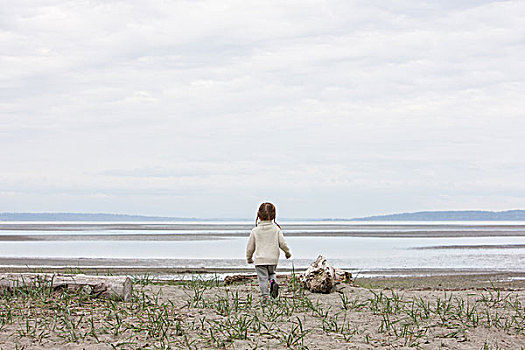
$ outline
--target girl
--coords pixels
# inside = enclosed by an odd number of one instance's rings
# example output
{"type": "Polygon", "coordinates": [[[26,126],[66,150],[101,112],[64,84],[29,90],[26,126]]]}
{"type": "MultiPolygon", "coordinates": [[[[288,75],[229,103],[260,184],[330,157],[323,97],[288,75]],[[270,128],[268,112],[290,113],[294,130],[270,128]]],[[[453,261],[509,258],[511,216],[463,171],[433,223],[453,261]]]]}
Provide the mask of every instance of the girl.
{"type": "Polygon", "coordinates": [[[278,295],[278,291],[279,287],[275,279],[276,275],[275,273],[280,253],[279,248],[283,250],[287,259],[291,258],[291,252],[285,240],[280,226],[275,222],[276,212],[275,206],[271,203],[262,203],[259,208],[256,219],[256,227],[252,229],[248,242],[246,252],[247,261],[249,264],[254,262],[252,258],[255,252],[255,267],[261,292],[264,300],[268,300],[269,294],[275,299],[278,295]],[[267,287],[270,282],[270,288],[267,287]]]}

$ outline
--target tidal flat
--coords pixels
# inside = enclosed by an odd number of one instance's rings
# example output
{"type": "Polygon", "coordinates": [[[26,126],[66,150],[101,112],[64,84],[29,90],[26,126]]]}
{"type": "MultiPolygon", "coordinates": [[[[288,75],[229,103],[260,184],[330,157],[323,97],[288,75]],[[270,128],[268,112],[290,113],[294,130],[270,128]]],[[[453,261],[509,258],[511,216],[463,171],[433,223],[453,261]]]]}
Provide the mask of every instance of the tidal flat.
{"type": "MultiPolygon", "coordinates": [[[[163,223],[72,222],[2,222],[0,226],[0,269],[31,268],[54,269],[62,267],[76,267],[84,269],[99,268],[130,270],[136,269],[151,270],[201,272],[205,270],[217,272],[236,272],[251,271],[252,267],[245,262],[244,255],[247,238],[254,224],[250,222],[163,223]]],[[[280,270],[306,269],[321,254],[327,257],[334,266],[348,270],[355,274],[382,270],[386,275],[389,270],[439,269],[475,271],[525,272],[525,225],[521,222],[395,222],[389,223],[367,222],[282,222],[282,228],[293,255],[291,260],[282,259],[279,263],[280,270]]]]}

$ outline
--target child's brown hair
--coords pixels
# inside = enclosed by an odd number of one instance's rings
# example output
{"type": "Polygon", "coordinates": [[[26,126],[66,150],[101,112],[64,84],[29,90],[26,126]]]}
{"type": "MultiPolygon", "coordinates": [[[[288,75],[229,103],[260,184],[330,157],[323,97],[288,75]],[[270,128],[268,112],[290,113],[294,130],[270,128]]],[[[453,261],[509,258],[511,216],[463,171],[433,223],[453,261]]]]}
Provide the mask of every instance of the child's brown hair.
{"type": "Polygon", "coordinates": [[[258,219],[266,221],[269,220],[273,220],[274,223],[281,229],[280,225],[275,221],[276,215],[276,210],[275,206],[271,203],[267,202],[261,204],[258,210],[256,220],[256,227],[257,225],[258,219]]]}

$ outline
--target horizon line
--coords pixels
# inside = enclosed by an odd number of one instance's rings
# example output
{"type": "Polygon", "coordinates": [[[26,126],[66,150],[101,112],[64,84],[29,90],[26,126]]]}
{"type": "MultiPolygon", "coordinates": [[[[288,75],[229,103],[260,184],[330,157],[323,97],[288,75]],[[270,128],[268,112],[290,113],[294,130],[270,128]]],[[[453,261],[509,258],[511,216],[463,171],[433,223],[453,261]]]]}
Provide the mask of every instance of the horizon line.
{"type": "MultiPolygon", "coordinates": [[[[134,217],[154,219],[187,220],[198,221],[198,220],[213,221],[225,221],[229,220],[234,221],[253,221],[253,217],[249,219],[237,217],[193,217],[171,216],[136,214],[108,213],[99,212],[0,212],[0,216],[13,215],[82,215],[93,216],[102,215],[111,216],[134,217]]],[[[472,213],[476,212],[485,213],[492,213],[496,214],[517,211],[525,211],[522,209],[511,209],[497,211],[493,210],[469,209],[467,210],[430,210],[384,214],[380,214],[357,217],[348,217],[344,218],[340,217],[319,217],[315,218],[287,217],[279,218],[279,220],[308,221],[346,221],[357,220],[395,216],[431,213],[472,213]]]]}

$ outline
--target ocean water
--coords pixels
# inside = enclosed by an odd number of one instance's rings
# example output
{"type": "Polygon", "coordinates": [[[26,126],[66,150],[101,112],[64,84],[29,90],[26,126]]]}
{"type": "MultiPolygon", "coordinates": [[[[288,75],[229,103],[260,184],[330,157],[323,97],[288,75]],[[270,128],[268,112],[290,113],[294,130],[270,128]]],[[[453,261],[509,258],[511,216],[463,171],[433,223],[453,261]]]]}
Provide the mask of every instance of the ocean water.
{"type": "MultiPolygon", "coordinates": [[[[281,224],[294,259],[281,261],[280,266],[284,268],[305,268],[320,254],[325,255],[334,266],[354,271],[377,271],[423,269],[456,269],[525,272],[525,222],[396,222],[392,223],[376,222],[295,222],[281,224]]],[[[204,223],[95,223],[2,223],[0,229],[0,266],[29,265],[34,264],[35,259],[63,259],[63,265],[76,265],[81,258],[83,266],[90,266],[90,260],[98,259],[109,266],[142,267],[230,268],[249,269],[244,259],[245,247],[252,223],[245,222],[225,223],[204,223]],[[10,258],[18,258],[14,264],[10,258]],[[155,234],[155,240],[148,239],[155,234]],[[32,263],[24,263],[24,259],[32,263]]]]}

